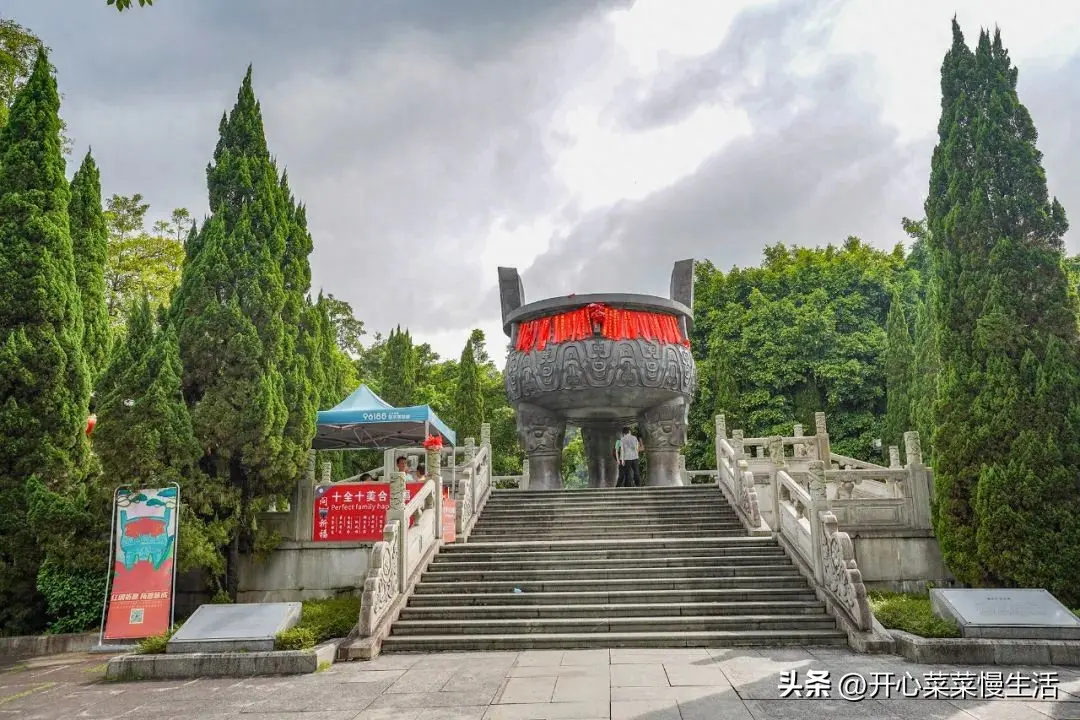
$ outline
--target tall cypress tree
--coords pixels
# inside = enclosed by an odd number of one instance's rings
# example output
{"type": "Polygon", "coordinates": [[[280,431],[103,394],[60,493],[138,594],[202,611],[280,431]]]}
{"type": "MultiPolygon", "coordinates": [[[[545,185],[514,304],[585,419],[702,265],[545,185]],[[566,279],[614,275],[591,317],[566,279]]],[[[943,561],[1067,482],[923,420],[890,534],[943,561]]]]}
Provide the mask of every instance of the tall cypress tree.
{"type": "Polygon", "coordinates": [[[919,302],[916,308],[913,365],[909,394],[911,402],[911,415],[912,429],[919,431],[924,458],[933,458],[933,446],[934,410],[937,394],[938,375],[940,371],[937,344],[937,335],[931,315],[932,311],[929,306],[932,300],[924,300],[919,302]]]}
{"type": "Polygon", "coordinates": [[[479,367],[476,361],[473,339],[469,338],[461,354],[458,367],[454,397],[453,414],[456,432],[461,438],[471,437],[479,440],[480,427],[484,419],[483,392],[479,367]]]}
{"type": "Polygon", "coordinates": [[[35,586],[40,554],[33,527],[27,521],[27,483],[34,477],[58,491],[77,484],[88,447],[85,433],[89,396],[89,380],[82,348],[83,321],[68,221],[69,192],[61,146],[58,92],[45,51],[40,50],[30,78],[16,96],[6,125],[0,131],[0,289],[0,441],[0,628],[14,633],[31,630],[42,621],[42,603],[35,586]]]}
{"type": "Polygon", "coordinates": [[[211,215],[188,245],[188,258],[173,306],[183,367],[183,388],[197,439],[205,452],[202,465],[212,482],[230,489],[228,505],[215,508],[216,517],[232,519],[235,529],[228,541],[226,589],[234,599],[238,588],[237,568],[241,551],[255,546],[255,514],[275,499],[286,495],[303,472],[314,418],[290,419],[290,413],[312,414],[311,403],[290,407],[305,381],[297,380],[298,364],[287,354],[297,350],[295,334],[286,328],[286,307],[291,323],[297,306],[294,298],[305,286],[291,258],[307,258],[295,234],[296,214],[267,148],[260,108],[253,91],[249,67],[233,110],[220,121],[218,144],[207,174],[211,215]]]}
{"type": "Polygon", "coordinates": [[[1076,419],[1076,304],[1062,264],[1066,218],[1060,203],[1049,198],[1033,121],[1016,94],[1017,73],[997,33],[981,32],[976,52],[969,50],[954,18],[953,43],[942,66],[942,113],[926,205],[933,270],[934,312],[941,366],[934,444],[937,475],[936,531],[947,562],[957,578],[967,583],[1034,584],[1056,588],[1065,600],[1080,601],[1080,583],[1074,570],[1080,549],[1062,547],[1062,541],[1080,534],[1080,491],[1075,482],[1080,466],[1076,419]],[[1052,392],[1045,389],[1050,378],[1064,382],[1052,392]]]}
{"type": "Polygon", "coordinates": [[[100,173],[89,150],[80,167],[73,177],[70,188],[71,196],[68,210],[77,282],[80,293],[83,315],[83,333],[82,342],[87,365],[92,380],[96,380],[104,369],[109,359],[111,336],[105,293],[104,273],[107,256],[108,231],[101,201],[100,173]]]}
{"type": "Polygon", "coordinates": [[[885,367],[887,406],[884,433],[887,445],[901,446],[904,431],[912,430],[912,413],[911,380],[914,362],[914,350],[907,320],[899,293],[894,291],[886,322],[887,343],[885,353],[885,367]]]}
{"type": "Polygon", "coordinates": [[[413,404],[416,386],[416,356],[409,330],[402,331],[398,326],[388,337],[380,368],[380,393],[383,399],[395,407],[406,407],[413,404]]]}

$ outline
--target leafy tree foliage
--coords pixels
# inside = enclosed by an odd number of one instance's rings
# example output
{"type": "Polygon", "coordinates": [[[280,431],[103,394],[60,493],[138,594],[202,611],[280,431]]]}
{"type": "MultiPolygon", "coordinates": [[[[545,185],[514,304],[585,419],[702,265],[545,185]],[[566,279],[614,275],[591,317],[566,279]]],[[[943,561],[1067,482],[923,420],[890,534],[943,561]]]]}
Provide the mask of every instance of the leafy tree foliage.
{"type": "Polygon", "coordinates": [[[338,348],[352,357],[357,357],[361,355],[364,349],[361,340],[362,336],[366,333],[363,321],[358,319],[354,315],[352,307],[348,302],[341,300],[330,294],[321,299],[335,334],[335,340],[338,348]]]}
{"type": "Polygon", "coordinates": [[[894,293],[891,301],[886,323],[887,343],[884,360],[887,398],[887,409],[884,424],[883,446],[893,445],[903,448],[903,434],[914,427],[912,423],[912,410],[911,387],[914,368],[914,348],[902,299],[898,293],[894,293]]]}
{"type": "Polygon", "coordinates": [[[481,425],[484,421],[484,410],[480,371],[476,360],[472,338],[470,337],[463,350],[459,361],[455,387],[453,411],[452,415],[456,431],[462,438],[471,437],[479,439],[481,425]]]}
{"type": "Polygon", "coordinates": [[[926,205],[933,288],[932,306],[940,363],[939,388],[934,408],[936,481],[936,532],[949,569],[963,582],[1047,587],[1067,602],[1080,603],[1080,582],[1074,570],[1080,562],[1080,447],[1080,409],[1076,371],[1077,304],[1063,261],[1063,235],[1068,226],[1062,206],[1048,195],[1033,121],[1016,94],[1017,73],[997,33],[981,32],[975,52],[969,49],[954,18],[953,43],[941,67],[942,110],[926,205]]]}
{"type": "MultiPolygon", "coordinates": [[[[121,12],[132,7],[132,0],[106,0],[106,4],[110,6],[115,6],[116,10],[121,12]]],[[[138,5],[141,7],[152,6],[154,0],[138,0],[138,5]]]]}
{"type": "Polygon", "coordinates": [[[380,395],[385,401],[396,407],[406,407],[413,405],[416,383],[417,359],[411,336],[407,330],[403,331],[398,327],[389,335],[381,362],[379,387],[380,395]]]}
{"type": "Polygon", "coordinates": [[[109,232],[108,255],[105,274],[106,304],[111,323],[117,328],[122,326],[131,304],[146,296],[154,307],[168,304],[170,295],[179,282],[185,255],[183,243],[177,239],[184,231],[171,225],[157,226],[155,233],[147,233],[144,229],[146,215],[150,207],[139,194],[125,196],[113,194],[107,201],[106,218],[109,232]]]}
{"type": "Polygon", "coordinates": [[[68,210],[77,282],[81,298],[83,317],[83,333],[82,342],[88,368],[92,379],[96,379],[104,369],[109,357],[111,345],[111,333],[105,294],[104,274],[107,257],[108,233],[101,203],[100,174],[92,156],[89,151],[72,180],[70,188],[71,196],[68,210]]]}
{"type": "Polygon", "coordinates": [[[888,253],[876,250],[855,238],[849,238],[842,247],[790,248],[780,244],[767,248],[762,266],[722,272],[705,262],[696,269],[695,320],[692,341],[701,381],[691,410],[688,457],[690,467],[713,467],[713,415],[726,413],[729,427],[740,427],[752,435],[786,434],[794,421],[813,428],[813,412],[826,411],[836,452],[865,458],[874,454],[873,440],[881,437],[886,404],[884,375],[885,325],[893,290],[914,297],[915,274],[906,272],[902,247],[888,253]]]}
{"type": "Polygon", "coordinates": [[[90,387],[85,359],[82,351],[83,319],[68,220],[69,191],[61,148],[58,92],[45,50],[39,50],[31,76],[16,95],[7,123],[0,132],[0,288],[0,386],[0,536],[0,627],[11,633],[33,629],[41,622],[43,605],[35,587],[41,551],[34,524],[27,522],[28,484],[34,480],[62,492],[79,485],[88,451],[85,433],[90,387]]]}

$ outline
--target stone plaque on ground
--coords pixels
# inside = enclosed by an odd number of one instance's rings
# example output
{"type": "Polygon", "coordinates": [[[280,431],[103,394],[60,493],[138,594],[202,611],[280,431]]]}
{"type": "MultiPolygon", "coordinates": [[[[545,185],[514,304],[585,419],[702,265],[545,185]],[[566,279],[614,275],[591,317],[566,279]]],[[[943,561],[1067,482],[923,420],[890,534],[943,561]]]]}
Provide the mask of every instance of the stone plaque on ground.
{"type": "Polygon", "coordinates": [[[280,603],[214,604],[201,605],[167,643],[166,653],[219,652],[256,652],[274,650],[275,635],[296,626],[301,616],[301,603],[296,602],[280,603]]]}
{"type": "Polygon", "coordinates": [[[1045,589],[931,589],[930,594],[932,609],[937,616],[955,621],[958,625],[962,636],[975,638],[1080,640],[1080,619],[1045,589]]]}

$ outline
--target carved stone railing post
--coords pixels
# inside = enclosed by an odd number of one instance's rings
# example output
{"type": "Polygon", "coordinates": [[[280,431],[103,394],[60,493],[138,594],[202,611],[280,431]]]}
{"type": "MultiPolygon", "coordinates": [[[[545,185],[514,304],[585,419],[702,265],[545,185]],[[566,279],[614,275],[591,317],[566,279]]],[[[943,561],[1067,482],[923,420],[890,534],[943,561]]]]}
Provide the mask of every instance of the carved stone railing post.
{"type": "Polygon", "coordinates": [[[680,485],[687,486],[691,484],[686,465],[686,459],[684,455],[679,454],[678,459],[678,473],[680,485]]]}
{"type": "Polygon", "coordinates": [[[477,457],[477,451],[475,439],[471,437],[467,437],[465,441],[466,453],[466,466],[468,470],[469,478],[469,514],[467,519],[471,519],[472,515],[476,512],[478,501],[477,495],[479,482],[477,465],[476,461],[477,457]]]}
{"type": "MultiPolygon", "coordinates": [[[[807,447],[804,443],[799,443],[794,445],[793,452],[794,457],[799,458],[804,458],[809,455],[807,447]]],[[[800,438],[804,437],[804,426],[801,424],[795,424],[793,428],[793,437],[800,438]]]]}
{"type": "Polygon", "coordinates": [[[426,456],[426,468],[428,476],[434,483],[434,501],[436,542],[440,542],[442,537],[442,508],[443,500],[442,493],[441,450],[437,449],[427,449],[426,456]]]}
{"type": "Polygon", "coordinates": [[[823,567],[822,544],[823,530],[821,522],[820,513],[829,508],[827,493],[825,465],[821,460],[810,461],[807,474],[808,478],[808,490],[811,497],[811,506],[808,513],[811,529],[811,541],[813,546],[814,568],[815,577],[820,585],[824,582],[823,567]]]}
{"type": "Polygon", "coordinates": [[[409,524],[405,511],[405,500],[406,480],[405,473],[394,470],[391,475],[390,486],[390,500],[388,516],[394,520],[398,521],[399,534],[398,541],[399,547],[398,551],[399,571],[399,591],[404,592],[406,588],[408,569],[408,544],[407,540],[409,524]]]}
{"type": "Polygon", "coordinates": [[[372,549],[363,589],[360,613],[358,623],[360,637],[369,637],[386,611],[401,591],[403,583],[400,578],[401,568],[399,561],[399,541],[400,529],[396,520],[389,520],[384,528],[383,540],[375,543],[372,549]]]}
{"type": "Polygon", "coordinates": [[[491,425],[488,423],[482,423],[480,433],[480,447],[490,447],[491,443],[491,425]]]}
{"type": "Polygon", "coordinates": [[[917,431],[907,431],[904,436],[907,477],[906,488],[912,502],[913,518],[913,526],[918,529],[930,529],[932,525],[931,511],[932,495],[932,477],[930,469],[923,465],[920,437],[917,431]]]}
{"type": "MultiPolygon", "coordinates": [[[[889,469],[901,469],[899,450],[898,446],[889,446],[888,450],[889,458],[889,469]]],[[[888,497],[902,497],[901,488],[893,478],[888,478],[885,483],[887,491],[888,497]]]]}
{"type": "Polygon", "coordinates": [[[854,623],[859,630],[868,631],[873,627],[873,617],[864,584],[854,556],[853,545],[848,534],[838,530],[837,518],[830,510],[813,513],[818,518],[820,533],[815,539],[815,557],[821,557],[822,585],[854,623]]]}
{"type": "Polygon", "coordinates": [[[739,489],[736,499],[744,513],[751,528],[756,530],[761,527],[761,519],[760,508],[755,483],[755,478],[753,472],[749,470],[747,461],[743,460],[739,464],[739,489]]]}
{"type": "Polygon", "coordinates": [[[721,438],[727,439],[726,415],[722,414],[715,415],[716,437],[721,438]]]}
{"type": "Polygon", "coordinates": [[[740,428],[732,431],[730,444],[734,452],[734,460],[737,462],[745,458],[744,437],[744,432],[740,428]]]}
{"type": "Polygon", "coordinates": [[[322,483],[327,484],[331,483],[332,479],[332,463],[328,461],[323,463],[322,468],[322,483]]]}
{"type": "Polygon", "coordinates": [[[831,468],[831,446],[827,429],[825,412],[815,412],[815,434],[816,458],[824,463],[824,469],[827,470],[831,468]]]}
{"type": "Polygon", "coordinates": [[[530,477],[529,461],[527,458],[523,460],[522,467],[522,478],[520,486],[521,491],[529,489],[530,477]]]}

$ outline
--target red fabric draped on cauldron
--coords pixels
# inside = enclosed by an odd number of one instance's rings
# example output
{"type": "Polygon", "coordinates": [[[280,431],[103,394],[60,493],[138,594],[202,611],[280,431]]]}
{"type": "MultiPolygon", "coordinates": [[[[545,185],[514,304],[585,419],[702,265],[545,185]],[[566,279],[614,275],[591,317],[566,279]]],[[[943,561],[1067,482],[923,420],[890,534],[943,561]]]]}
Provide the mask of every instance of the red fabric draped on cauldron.
{"type": "Polygon", "coordinates": [[[676,316],[661,313],[613,308],[602,304],[594,303],[582,308],[552,316],[522,322],[519,327],[518,337],[515,350],[526,353],[536,350],[543,350],[550,343],[560,343],[593,338],[595,325],[599,325],[601,336],[609,340],[640,339],[667,344],[677,344],[689,347],[689,341],[683,334],[676,316]]]}

